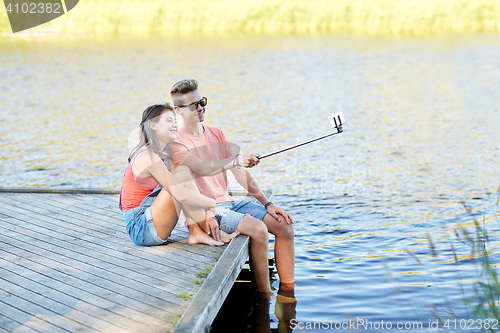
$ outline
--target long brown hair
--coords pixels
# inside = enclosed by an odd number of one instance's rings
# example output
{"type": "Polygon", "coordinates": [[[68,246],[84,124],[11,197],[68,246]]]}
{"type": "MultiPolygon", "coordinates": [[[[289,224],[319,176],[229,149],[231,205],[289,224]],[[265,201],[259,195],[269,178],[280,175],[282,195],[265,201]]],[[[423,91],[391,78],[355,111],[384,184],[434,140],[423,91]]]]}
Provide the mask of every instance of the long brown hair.
{"type": "Polygon", "coordinates": [[[128,159],[130,162],[135,153],[141,148],[146,145],[149,145],[153,151],[161,157],[165,157],[163,151],[164,147],[161,147],[155,133],[152,129],[150,125],[151,122],[158,123],[160,117],[164,112],[171,111],[175,114],[173,107],[168,103],[163,104],[158,104],[152,105],[148,107],[143,111],[142,118],[140,125],[140,141],[138,145],[132,149],[128,159]]]}

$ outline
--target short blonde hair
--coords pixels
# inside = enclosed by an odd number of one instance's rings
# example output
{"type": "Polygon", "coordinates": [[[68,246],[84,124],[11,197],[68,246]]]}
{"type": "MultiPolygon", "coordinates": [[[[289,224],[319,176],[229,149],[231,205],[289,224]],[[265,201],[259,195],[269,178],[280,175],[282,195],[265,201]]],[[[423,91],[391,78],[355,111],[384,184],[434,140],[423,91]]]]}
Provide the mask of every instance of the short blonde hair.
{"type": "Polygon", "coordinates": [[[194,91],[198,89],[198,84],[197,80],[193,79],[186,79],[178,82],[174,84],[172,88],[170,93],[174,103],[174,105],[181,105],[183,104],[183,100],[182,95],[187,94],[194,91]]]}

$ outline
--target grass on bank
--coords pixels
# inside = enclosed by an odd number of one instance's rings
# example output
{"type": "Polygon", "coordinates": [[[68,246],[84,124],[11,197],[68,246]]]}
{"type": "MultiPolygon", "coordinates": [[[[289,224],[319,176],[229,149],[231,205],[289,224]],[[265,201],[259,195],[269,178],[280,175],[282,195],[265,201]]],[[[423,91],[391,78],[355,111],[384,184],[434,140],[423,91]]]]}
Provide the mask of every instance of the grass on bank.
{"type": "MultiPolygon", "coordinates": [[[[199,0],[173,1],[131,0],[126,1],[110,0],[87,0],[79,2],[77,6],[65,15],[32,30],[55,30],[64,34],[85,36],[104,35],[146,36],[153,35],[178,36],[236,34],[354,34],[380,36],[421,36],[445,34],[476,33],[500,33],[500,0],[313,0],[309,1],[297,0],[254,0],[250,1],[216,0],[205,1],[199,0]]],[[[0,4],[0,33],[12,32],[5,9],[0,4]]]]}
{"type": "MultiPolygon", "coordinates": [[[[492,262],[491,254],[488,250],[489,244],[489,238],[486,226],[486,217],[484,214],[481,223],[475,218],[472,209],[464,201],[462,203],[470,219],[472,220],[473,230],[467,230],[465,227],[454,231],[457,239],[456,243],[466,245],[471,254],[468,258],[476,270],[477,274],[477,282],[473,283],[474,296],[465,298],[463,286],[460,281],[458,283],[462,291],[463,298],[462,303],[467,307],[467,315],[471,314],[474,319],[467,318],[465,328],[462,326],[464,319],[455,317],[451,303],[446,298],[445,300],[449,307],[448,317],[444,318],[433,305],[429,305],[433,308],[432,314],[440,321],[440,327],[449,328],[463,332],[470,331],[470,320],[474,322],[473,331],[488,332],[496,332],[500,324],[500,281],[496,267],[498,264],[492,262]],[[450,317],[453,321],[450,325],[450,317]],[[457,322],[460,322],[457,328],[457,322]]],[[[427,237],[433,258],[437,258],[439,255],[433,244],[431,236],[427,237]]],[[[458,267],[460,264],[454,246],[450,243],[453,256],[453,261],[458,267]]],[[[500,201],[500,185],[497,192],[497,201],[495,206],[497,211],[493,216],[495,217],[499,216],[498,210],[500,201]]],[[[422,262],[414,255],[410,253],[420,264],[422,262]]]]}
{"type": "MultiPolygon", "coordinates": [[[[470,236],[467,232],[463,232],[463,236],[471,250],[471,259],[473,261],[476,253],[478,257],[480,266],[479,275],[480,280],[474,285],[475,299],[464,301],[472,311],[475,318],[488,319],[495,319],[497,324],[500,323],[500,282],[494,263],[491,262],[487,247],[489,243],[489,239],[485,224],[485,216],[482,223],[478,222],[472,215],[472,209],[463,203],[466,210],[473,220],[475,228],[475,232],[470,236]]],[[[493,332],[498,330],[498,324],[496,329],[490,326],[489,328],[483,327],[480,332],[490,331],[493,332]]],[[[500,194],[500,185],[497,193],[500,194]]],[[[455,261],[458,262],[455,256],[455,261]]]]}

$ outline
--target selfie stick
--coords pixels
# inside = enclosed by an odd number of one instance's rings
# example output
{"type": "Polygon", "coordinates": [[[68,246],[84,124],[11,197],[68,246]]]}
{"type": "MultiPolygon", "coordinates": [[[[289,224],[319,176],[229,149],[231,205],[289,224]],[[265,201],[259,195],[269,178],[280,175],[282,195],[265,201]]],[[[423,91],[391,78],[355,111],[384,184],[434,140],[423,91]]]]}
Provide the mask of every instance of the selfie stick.
{"type": "Polygon", "coordinates": [[[342,125],[346,122],[342,112],[337,114],[333,114],[328,117],[329,122],[332,129],[334,128],[338,131],[310,140],[306,141],[302,143],[285,148],[274,152],[258,156],[259,160],[265,158],[296,148],[316,141],[335,135],[343,132],[342,125]]]}

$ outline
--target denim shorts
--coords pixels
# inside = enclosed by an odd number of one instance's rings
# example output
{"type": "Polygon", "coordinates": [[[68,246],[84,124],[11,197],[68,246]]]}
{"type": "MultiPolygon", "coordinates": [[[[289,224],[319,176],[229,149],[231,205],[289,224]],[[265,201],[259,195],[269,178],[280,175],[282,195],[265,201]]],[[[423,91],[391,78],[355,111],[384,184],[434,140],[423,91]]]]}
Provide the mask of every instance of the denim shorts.
{"type": "Polygon", "coordinates": [[[153,246],[165,244],[168,241],[160,238],[153,222],[151,212],[151,205],[158,193],[152,195],[148,195],[142,202],[140,206],[129,210],[123,211],[123,215],[126,223],[127,231],[131,239],[135,244],[143,246],[153,246]]]}
{"type": "Polygon", "coordinates": [[[216,204],[215,211],[215,216],[219,224],[219,229],[227,233],[232,233],[236,231],[239,224],[244,216],[248,215],[262,221],[268,210],[261,205],[245,200],[238,200],[236,201],[228,201],[216,204]]]}

